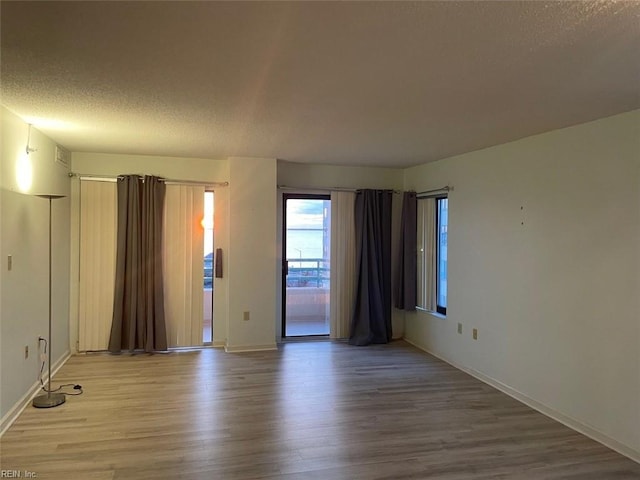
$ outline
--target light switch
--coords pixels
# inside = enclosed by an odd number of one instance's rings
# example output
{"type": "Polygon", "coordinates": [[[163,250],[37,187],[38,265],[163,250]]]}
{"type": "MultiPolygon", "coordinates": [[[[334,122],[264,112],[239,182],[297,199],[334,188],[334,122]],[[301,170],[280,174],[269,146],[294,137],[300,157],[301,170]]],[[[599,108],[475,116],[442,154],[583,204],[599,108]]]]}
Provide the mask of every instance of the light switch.
{"type": "Polygon", "coordinates": [[[7,263],[8,271],[11,271],[12,269],[12,255],[8,255],[7,263]]]}

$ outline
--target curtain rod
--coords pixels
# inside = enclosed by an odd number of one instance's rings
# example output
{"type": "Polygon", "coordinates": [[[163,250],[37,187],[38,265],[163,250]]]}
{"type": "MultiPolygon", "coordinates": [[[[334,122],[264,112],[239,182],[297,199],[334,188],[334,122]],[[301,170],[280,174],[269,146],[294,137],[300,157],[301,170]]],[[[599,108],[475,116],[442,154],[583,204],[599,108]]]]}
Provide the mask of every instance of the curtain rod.
{"type": "MultiPolygon", "coordinates": [[[[201,185],[207,187],[207,186],[216,187],[225,187],[229,185],[229,182],[208,182],[185,180],[166,179],[162,177],[158,177],[160,181],[162,181],[168,185],[193,185],[197,186],[201,185]]],[[[77,177],[80,179],[90,179],[95,181],[116,182],[124,176],[120,175],[116,176],[105,175],[85,174],[81,174],[70,172],[68,177],[77,177]]],[[[138,175],[141,179],[144,175],[138,175]]]]}
{"type": "MultiPolygon", "coordinates": [[[[365,190],[361,188],[335,187],[325,187],[327,188],[318,187],[296,186],[297,187],[282,185],[277,185],[277,188],[283,190],[320,191],[333,191],[352,192],[357,193],[363,190],[365,190]]],[[[398,194],[403,192],[397,190],[393,190],[393,194],[398,194]]],[[[377,190],[389,190],[387,189],[374,189],[377,190]]]]}
{"type": "Polygon", "coordinates": [[[357,192],[357,189],[352,188],[340,187],[326,187],[328,188],[319,187],[297,186],[277,185],[277,188],[283,190],[301,190],[324,191],[338,191],[353,192],[357,192]]]}
{"type": "Polygon", "coordinates": [[[453,191],[453,187],[448,185],[443,187],[435,189],[419,192],[416,193],[417,197],[424,197],[440,193],[446,192],[453,191]]]}

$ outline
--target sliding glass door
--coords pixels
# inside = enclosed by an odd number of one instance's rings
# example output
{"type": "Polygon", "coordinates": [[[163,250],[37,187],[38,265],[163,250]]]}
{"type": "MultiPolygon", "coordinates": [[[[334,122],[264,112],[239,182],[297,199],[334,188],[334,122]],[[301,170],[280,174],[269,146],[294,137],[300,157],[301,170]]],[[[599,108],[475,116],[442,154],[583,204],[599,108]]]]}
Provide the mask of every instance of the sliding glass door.
{"type": "Polygon", "coordinates": [[[330,197],[325,195],[284,194],[283,271],[283,337],[318,336],[328,336],[330,328],[330,306],[329,302],[330,270],[330,197]]]}

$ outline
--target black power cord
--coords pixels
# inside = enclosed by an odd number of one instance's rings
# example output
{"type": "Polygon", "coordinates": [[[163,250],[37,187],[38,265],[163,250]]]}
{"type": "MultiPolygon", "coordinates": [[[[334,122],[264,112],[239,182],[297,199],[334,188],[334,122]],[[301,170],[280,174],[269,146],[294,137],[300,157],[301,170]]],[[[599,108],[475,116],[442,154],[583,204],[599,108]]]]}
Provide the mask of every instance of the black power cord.
{"type": "Polygon", "coordinates": [[[55,389],[47,389],[44,384],[42,377],[43,375],[46,362],[46,357],[48,345],[48,340],[42,337],[39,337],[39,342],[44,342],[44,351],[41,357],[41,367],[40,371],[39,378],[41,384],[41,388],[44,392],[49,393],[59,392],[65,395],[74,396],[81,395],[83,392],[82,386],[78,384],[73,384],[73,383],[61,385],[55,389]],[[73,392],[61,391],[62,389],[68,387],[72,387],[74,391],[73,392]]]}

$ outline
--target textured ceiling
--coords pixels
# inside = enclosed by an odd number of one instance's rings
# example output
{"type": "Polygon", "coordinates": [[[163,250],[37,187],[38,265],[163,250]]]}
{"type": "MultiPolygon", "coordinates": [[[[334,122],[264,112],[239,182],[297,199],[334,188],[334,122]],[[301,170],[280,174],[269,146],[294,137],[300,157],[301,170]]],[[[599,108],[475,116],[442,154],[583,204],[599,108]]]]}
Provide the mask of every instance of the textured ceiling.
{"type": "Polygon", "coordinates": [[[640,2],[298,2],[1,2],[1,103],[70,150],[212,158],[254,156],[339,165],[408,166],[418,164],[627,111],[640,108],[640,2]]]}

